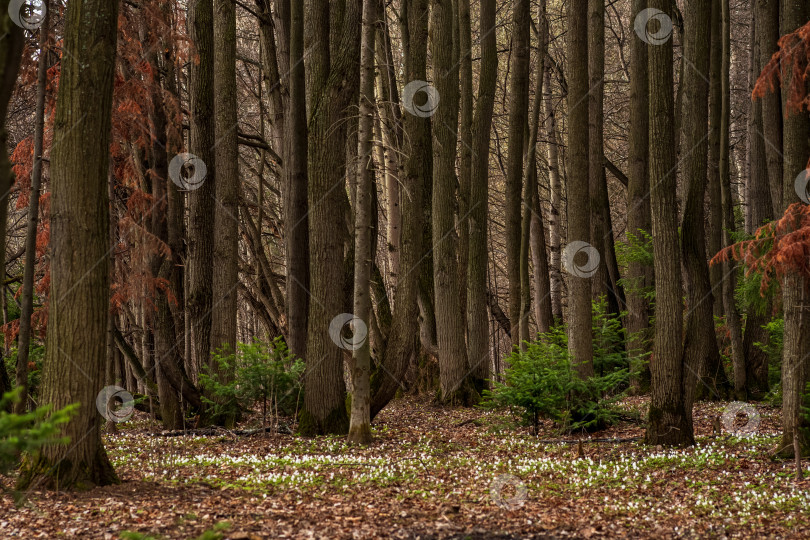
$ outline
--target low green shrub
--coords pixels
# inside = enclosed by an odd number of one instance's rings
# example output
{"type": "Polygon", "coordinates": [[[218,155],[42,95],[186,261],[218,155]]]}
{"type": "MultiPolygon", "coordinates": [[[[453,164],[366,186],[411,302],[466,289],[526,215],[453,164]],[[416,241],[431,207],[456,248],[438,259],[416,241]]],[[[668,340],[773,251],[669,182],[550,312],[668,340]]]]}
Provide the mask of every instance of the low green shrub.
{"type": "Polygon", "coordinates": [[[223,382],[208,369],[204,369],[199,378],[200,384],[206,395],[203,399],[216,415],[229,415],[244,409],[248,409],[257,404],[261,406],[263,425],[266,425],[268,411],[287,416],[294,414],[300,401],[302,390],[303,361],[294,357],[280,337],[268,344],[257,341],[238,344],[236,354],[215,354],[213,360],[218,365],[220,373],[227,373],[234,367],[235,377],[233,381],[223,382]]]}
{"type": "Polygon", "coordinates": [[[629,381],[629,373],[627,357],[623,347],[623,331],[618,321],[605,313],[604,301],[594,304],[593,332],[594,340],[594,376],[584,380],[577,374],[568,352],[565,326],[557,326],[547,333],[539,335],[536,341],[525,344],[527,350],[513,352],[507,360],[509,366],[505,371],[503,384],[493,381],[493,389],[484,391],[483,408],[505,407],[517,411],[536,431],[541,418],[551,419],[566,431],[601,429],[615,422],[619,412],[614,404],[626,394],[629,381]]]}

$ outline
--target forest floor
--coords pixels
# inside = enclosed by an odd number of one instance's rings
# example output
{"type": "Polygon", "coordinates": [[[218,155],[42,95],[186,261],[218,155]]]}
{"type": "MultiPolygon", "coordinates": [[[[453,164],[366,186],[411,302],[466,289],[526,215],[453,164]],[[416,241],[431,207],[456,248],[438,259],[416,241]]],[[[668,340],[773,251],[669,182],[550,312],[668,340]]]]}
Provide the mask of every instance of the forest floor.
{"type": "MultiPolygon", "coordinates": [[[[690,449],[672,450],[644,446],[642,442],[590,442],[580,445],[560,441],[578,437],[560,436],[547,421],[538,436],[515,426],[505,413],[438,408],[423,400],[408,398],[392,403],[374,423],[375,442],[368,448],[348,447],[342,437],[304,438],[280,434],[156,437],[151,434],[155,427],[134,418],[115,435],[105,435],[106,447],[123,483],[82,493],[30,492],[20,507],[6,494],[0,503],[0,538],[197,538],[208,530],[208,538],[402,538],[441,539],[747,537],[810,538],[810,479],[796,482],[793,462],[774,461],[770,456],[778,441],[779,409],[757,404],[760,419],[753,435],[713,437],[711,417],[723,413],[726,403],[699,403],[694,411],[698,443],[690,449]]],[[[643,428],[630,420],[590,437],[627,439],[642,436],[643,428]]],[[[646,398],[629,398],[626,408],[643,413],[646,398]]],[[[14,479],[4,479],[6,489],[14,479]]]]}

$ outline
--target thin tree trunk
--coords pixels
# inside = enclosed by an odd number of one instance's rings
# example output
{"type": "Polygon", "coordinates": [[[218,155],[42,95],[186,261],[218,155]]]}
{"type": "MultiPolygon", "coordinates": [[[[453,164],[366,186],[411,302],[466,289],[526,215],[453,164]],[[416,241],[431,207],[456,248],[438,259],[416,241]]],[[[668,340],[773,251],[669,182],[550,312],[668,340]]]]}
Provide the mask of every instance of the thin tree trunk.
{"type": "Polygon", "coordinates": [[[47,345],[40,391],[41,402],[58,410],[77,401],[83,405],[60,431],[61,435],[70,437],[70,444],[49,444],[25,460],[18,488],[82,489],[119,482],[100,438],[100,416],[93,405],[103,382],[106,353],[105,336],[109,311],[109,237],[108,176],[112,99],[116,52],[118,2],[106,0],[77,0],[68,4],[65,25],[64,54],[54,124],[54,137],[61,142],[52,151],[51,206],[51,280],[47,345]]]}
{"type": "Polygon", "coordinates": [[[547,66],[544,75],[544,103],[545,121],[544,126],[547,142],[547,155],[549,171],[550,201],[549,233],[550,239],[550,281],[552,308],[552,314],[555,322],[561,322],[563,317],[562,306],[563,287],[561,269],[561,224],[560,213],[562,206],[562,188],[557,141],[557,131],[551,84],[551,66],[547,66]]]}
{"type": "MultiPolygon", "coordinates": [[[[722,56],[721,79],[721,108],[719,169],[723,218],[723,229],[722,240],[724,246],[730,246],[732,242],[730,233],[736,230],[732,205],[731,180],[729,172],[730,144],[730,113],[731,99],[729,74],[731,53],[730,46],[730,23],[729,0],[722,0],[722,56]]],[[[723,274],[722,291],[725,320],[729,330],[735,379],[734,390],[738,399],[744,399],[745,387],[745,360],[743,356],[743,348],[741,323],[734,296],[736,284],[734,264],[729,260],[723,264],[723,274]]],[[[721,362],[709,362],[707,374],[720,390],[726,376],[721,362]]]]}
{"type": "MultiPolygon", "coordinates": [[[[765,151],[773,212],[774,217],[781,215],[784,209],[782,188],[783,182],[783,119],[781,97],[780,92],[767,92],[762,98],[763,133],[765,144],[765,151]]],[[[756,0],[756,33],[760,56],[760,66],[764,67],[770,60],[773,54],[778,48],[777,42],[780,36],[780,0],[756,0]]]]}
{"type": "MultiPolygon", "coordinates": [[[[16,372],[16,385],[21,388],[22,398],[14,406],[16,414],[24,413],[28,405],[28,364],[31,335],[31,318],[33,311],[33,292],[36,262],[36,246],[39,218],[39,203],[42,173],[43,142],[47,77],[50,52],[49,46],[50,32],[50,12],[47,1],[44,5],[45,11],[40,31],[40,43],[34,133],[34,152],[25,243],[25,261],[22,288],[16,372]]],[[[5,221],[0,225],[5,226],[5,221]]]]}
{"type": "MultiPolygon", "coordinates": [[[[370,280],[373,257],[372,230],[372,213],[373,209],[372,190],[375,190],[372,153],[373,149],[375,96],[374,91],[375,67],[374,63],[377,16],[377,0],[363,0],[360,85],[358,144],[359,161],[356,183],[354,274],[354,316],[364,322],[367,328],[371,326],[371,299],[370,280]]],[[[372,441],[370,426],[370,375],[371,365],[369,340],[365,339],[353,352],[354,365],[353,369],[350,425],[348,439],[350,443],[366,445],[372,441]]]]}
{"type": "Polygon", "coordinates": [[[308,178],[307,173],[308,144],[304,55],[304,23],[303,2],[293,1],[291,5],[290,52],[289,100],[287,125],[288,131],[284,157],[285,163],[284,172],[286,202],[284,210],[285,224],[286,290],[286,304],[288,327],[288,340],[291,353],[300,358],[307,358],[307,334],[309,299],[309,231],[307,189],[308,178]]]}
{"type": "Polygon", "coordinates": [[[516,346],[520,343],[521,290],[520,267],[521,239],[521,204],[525,138],[525,126],[529,103],[530,27],[530,3],[522,0],[513,0],[512,5],[512,43],[509,90],[510,97],[508,154],[505,185],[505,206],[504,211],[507,275],[509,286],[509,315],[512,332],[512,347],[516,346]]]}

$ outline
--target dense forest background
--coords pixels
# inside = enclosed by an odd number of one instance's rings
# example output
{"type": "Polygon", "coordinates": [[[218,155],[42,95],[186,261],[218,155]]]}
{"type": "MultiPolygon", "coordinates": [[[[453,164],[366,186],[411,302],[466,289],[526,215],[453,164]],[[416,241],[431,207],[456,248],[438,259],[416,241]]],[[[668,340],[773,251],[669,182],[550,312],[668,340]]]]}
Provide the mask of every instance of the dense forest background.
{"type": "Polygon", "coordinates": [[[512,412],[537,436],[548,422],[560,436],[592,434],[630,421],[648,446],[684,448],[696,444],[697,403],[724,403],[709,419],[715,434],[756,430],[761,408],[778,407],[767,454],[794,460],[801,479],[801,457],[810,454],[810,37],[810,5],[801,0],[508,0],[182,0],[14,0],[0,2],[0,116],[6,121],[0,144],[0,256],[4,345],[0,384],[9,423],[27,431],[6,460],[19,489],[86,488],[120,481],[101,435],[118,433],[135,416],[171,437],[225,430],[346,436],[352,444],[374,444],[378,414],[409,395],[448,411],[462,406],[512,412]],[[635,413],[622,408],[628,398],[644,402],[635,413]]]}

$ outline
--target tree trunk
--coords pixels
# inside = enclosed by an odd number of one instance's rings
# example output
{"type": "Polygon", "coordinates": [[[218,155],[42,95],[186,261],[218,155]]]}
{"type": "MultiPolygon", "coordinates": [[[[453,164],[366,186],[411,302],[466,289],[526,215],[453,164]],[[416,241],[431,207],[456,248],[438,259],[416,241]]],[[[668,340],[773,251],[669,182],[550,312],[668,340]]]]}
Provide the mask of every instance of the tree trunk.
{"type": "MultiPolygon", "coordinates": [[[[730,152],[730,112],[731,100],[729,74],[731,53],[730,48],[730,23],[729,0],[722,0],[722,51],[720,141],[719,166],[723,220],[723,228],[722,241],[724,246],[730,246],[732,242],[730,233],[736,230],[732,205],[731,180],[729,172],[730,152]]],[[[744,399],[745,385],[745,360],[743,356],[741,323],[734,296],[736,284],[734,265],[730,260],[723,264],[722,296],[725,321],[729,329],[735,378],[734,389],[738,399],[744,399]]],[[[711,358],[707,362],[707,376],[714,378],[715,388],[718,394],[723,395],[722,387],[727,385],[727,379],[722,363],[711,358]]]]}
{"type": "Polygon", "coordinates": [[[553,92],[551,86],[551,67],[549,65],[543,75],[545,92],[544,101],[545,120],[544,125],[547,141],[547,155],[549,171],[550,199],[549,233],[550,239],[550,279],[552,314],[555,322],[561,322],[563,318],[562,306],[563,284],[561,270],[561,226],[560,215],[563,199],[557,141],[557,133],[556,120],[553,102],[553,92]]]}
{"type": "Polygon", "coordinates": [[[433,222],[432,235],[434,255],[433,267],[437,339],[439,354],[441,400],[445,403],[469,405],[475,400],[475,392],[470,381],[460,300],[457,259],[457,241],[454,216],[456,175],[455,170],[459,97],[458,92],[458,65],[453,62],[453,21],[456,16],[450,0],[434,0],[431,11],[431,24],[433,29],[431,40],[435,87],[441,99],[435,113],[433,129],[433,185],[432,208],[433,222]]]}
{"type": "Polygon", "coordinates": [[[509,126],[508,155],[505,184],[505,204],[504,213],[507,274],[509,286],[509,311],[510,325],[513,330],[511,334],[513,348],[520,343],[521,290],[520,269],[521,235],[521,204],[525,138],[525,124],[528,113],[531,8],[530,3],[522,0],[513,0],[512,5],[512,43],[509,90],[509,126]]]}
{"type": "Polygon", "coordinates": [[[309,53],[306,58],[308,101],[310,114],[308,138],[308,199],[319,203],[311,207],[309,218],[310,290],[313,298],[319,299],[310,303],[308,320],[307,365],[305,376],[305,403],[300,415],[300,430],[304,435],[348,433],[349,424],[345,402],[345,384],[343,378],[343,349],[330,338],[330,324],[344,309],[344,269],[342,264],[346,237],[344,177],[348,118],[353,114],[350,109],[356,98],[360,48],[360,32],[361,4],[359,0],[348,0],[343,4],[314,0],[307,19],[307,40],[309,53]]]}
{"type": "MultiPolygon", "coordinates": [[[[648,90],[648,46],[633,32],[632,39],[630,70],[630,118],[627,202],[627,231],[638,241],[645,241],[644,233],[649,234],[651,230],[650,201],[649,196],[650,184],[648,166],[649,145],[648,90]]],[[[633,375],[631,383],[635,393],[647,392],[650,381],[650,369],[646,354],[651,345],[650,326],[651,307],[644,295],[646,291],[654,285],[653,267],[638,260],[629,260],[627,266],[627,327],[628,343],[627,347],[633,375]]],[[[646,8],[646,0],[633,0],[633,18],[646,8]]]]}
{"type": "MultiPolygon", "coordinates": [[[[423,259],[423,189],[429,170],[425,166],[431,159],[431,139],[429,118],[407,113],[402,116],[405,148],[402,166],[402,225],[400,261],[402,272],[398,275],[394,310],[390,332],[383,361],[372,377],[371,418],[375,417],[400,389],[407,370],[418,350],[419,335],[417,298],[419,291],[423,259]]],[[[402,7],[404,41],[413,44],[405,58],[405,80],[425,80],[428,33],[428,0],[407,0],[402,7]]]]}
{"type": "MultiPolygon", "coordinates": [[[[375,190],[372,153],[373,149],[374,127],[375,38],[377,19],[377,0],[363,0],[359,113],[358,148],[359,163],[356,179],[354,274],[354,316],[363,321],[367,328],[371,326],[370,276],[373,259],[372,238],[372,213],[373,209],[372,190],[375,190]]],[[[369,340],[365,339],[353,351],[354,366],[352,376],[353,393],[351,400],[351,413],[348,439],[350,443],[366,445],[372,441],[370,426],[370,351],[369,340]]]]}
{"type": "Polygon", "coordinates": [[[546,17],[546,5],[543,1],[539,21],[539,48],[537,64],[537,85],[533,102],[532,115],[524,178],[524,219],[521,249],[521,276],[522,302],[521,321],[525,321],[521,326],[521,344],[532,339],[528,332],[528,313],[531,308],[531,301],[528,271],[528,252],[524,260],[523,254],[531,245],[531,252],[535,293],[534,300],[534,310],[538,333],[547,333],[553,324],[551,303],[549,267],[546,249],[546,237],[538,188],[538,176],[536,151],[540,125],[540,115],[543,104],[543,89],[546,57],[548,46],[548,25],[546,17]]]}
{"type": "MultiPolygon", "coordinates": [[[[650,444],[677,445],[691,445],[694,441],[692,426],[685,409],[684,398],[682,342],[683,311],[680,252],[678,230],[676,163],[674,152],[675,136],[672,120],[674,114],[673,77],[673,45],[671,37],[663,43],[648,46],[650,148],[649,153],[651,192],[652,233],[655,253],[656,318],[654,352],[650,362],[651,374],[651,402],[645,439],[650,444]]],[[[672,0],[653,0],[648,4],[671,17],[673,12],[672,0]]]]}
{"type": "Polygon", "coordinates": [[[100,439],[100,416],[94,404],[103,382],[106,353],[105,337],[109,310],[109,236],[108,177],[112,98],[116,52],[118,2],[106,0],[77,0],[68,5],[65,24],[64,48],[66,53],[63,59],[53,135],[61,143],[52,150],[51,205],[51,282],[46,354],[40,391],[41,402],[57,409],[78,401],[81,409],[61,428],[61,435],[70,437],[70,444],[49,444],[25,460],[18,488],[85,489],[119,482],[100,439]]]}
{"type": "Polygon", "coordinates": [[[467,278],[469,259],[469,225],[470,193],[473,153],[473,99],[472,44],[470,6],[469,0],[456,0],[458,4],[459,50],[459,61],[460,95],[460,110],[458,192],[457,228],[459,236],[458,247],[458,271],[460,319],[464,325],[467,311],[467,278]]]}
{"type": "MultiPolygon", "coordinates": [[[[782,148],[783,144],[783,121],[781,97],[780,92],[767,92],[762,99],[762,121],[768,176],[772,207],[774,216],[780,216],[784,209],[782,202],[783,198],[782,188],[783,178],[782,148]]],[[[764,67],[770,60],[773,54],[778,48],[777,42],[780,36],[780,0],[756,0],[756,27],[755,31],[760,57],[760,67],[764,67]]]]}
{"type": "MultiPolygon", "coordinates": [[[[42,163],[47,73],[49,66],[50,12],[46,1],[44,16],[40,29],[40,42],[34,134],[34,152],[25,243],[25,258],[18,340],[18,350],[16,368],[16,385],[21,388],[22,398],[14,406],[16,414],[23,414],[28,408],[28,369],[29,349],[31,338],[31,318],[33,311],[33,294],[36,260],[36,246],[39,218],[39,203],[42,173],[42,163]]],[[[5,227],[5,220],[0,225],[5,227]]],[[[5,268],[4,263],[0,268],[5,268]]]]}
{"type": "MultiPolygon", "coordinates": [[[[568,18],[569,23],[567,45],[569,65],[568,86],[568,101],[569,129],[568,138],[569,160],[568,188],[567,193],[568,245],[577,242],[587,243],[590,239],[589,176],[589,114],[588,97],[589,91],[588,62],[588,0],[570,0],[568,18]]],[[[569,275],[569,351],[576,370],[583,379],[593,375],[591,283],[587,274],[576,272],[569,275]]],[[[569,269],[574,268],[580,261],[564,261],[569,269]]]]}
{"type": "Polygon", "coordinates": [[[214,48],[213,25],[213,0],[190,0],[189,5],[188,22],[189,36],[195,47],[199,61],[190,62],[189,90],[190,112],[190,152],[206,165],[207,176],[199,187],[188,194],[189,215],[188,220],[188,246],[186,303],[191,330],[192,355],[196,371],[209,364],[211,337],[211,312],[213,305],[212,281],[213,277],[213,239],[216,192],[214,148],[216,140],[214,125],[214,81],[213,62],[214,48]]]}
{"type": "Polygon", "coordinates": [[[474,117],[472,141],[475,150],[472,163],[470,194],[467,318],[468,340],[467,344],[468,358],[473,374],[474,387],[480,392],[486,387],[490,374],[489,321],[487,305],[487,267],[488,263],[487,240],[488,189],[490,142],[498,66],[496,33],[494,29],[496,24],[496,9],[495,0],[482,0],[480,17],[481,59],[478,93],[474,117]]]}
{"type": "Polygon", "coordinates": [[[288,131],[284,157],[285,193],[285,215],[286,301],[289,346],[291,353],[300,358],[307,358],[307,332],[309,301],[309,233],[307,187],[307,158],[308,154],[307,123],[304,53],[304,25],[303,2],[293,1],[291,6],[290,57],[289,95],[287,127],[288,131]]]}
{"type": "MultiPolygon", "coordinates": [[[[810,327],[810,311],[807,307],[809,295],[808,279],[791,273],[782,280],[784,319],[784,344],[782,362],[782,437],[778,453],[784,457],[794,457],[794,434],[798,433],[800,438],[799,445],[802,454],[806,455],[810,450],[810,424],[802,413],[803,399],[810,376],[810,327]]],[[[796,176],[806,168],[810,154],[808,135],[810,131],[810,120],[806,112],[788,111],[791,78],[807,71],[807,59],[801,59],[795,64],[781,63],[782,97],[784,125],[783,138],[783,209],[800,200],[794,186],[796,176]]],[[[810,19],[810,5],[800,0],[782,0],[781,34],[784,36],[793,32],[810,19]]],[[[796,47],[797,36],[793,36],[787,43],[783,44],[783,49],[792,49],[796,47]]]]}
{"type": "MultiPolygon", "coordinates": [[[[215,150],[216,180],[216,206],[214,214],[214,236],[212,293],[217,303],[212,307],[211,328],[211,354],[232,354],[236,353],[237,337],[238,249],[239,215],[239,169],[236,72],[236,28],[235,5],[227,0],[214,0],[214,41],[217,45],[214,50],[214,93],[217,97],[214,103],[216,145],[215,150]]],[[[209,366],[222,383],[232,380],[234,376],[234,366],[223,371],[212,357],[209,366]]],[[[235,423],[233,414],[214,419],[216,423],[230,426],[235,423]]]]}
{"type": "MultiPolygon", "coordinates": [[[[749,217],[747,233],[752,234],[767,221],[773,220],[774,216],[769,179],[766,142],[763,136],[764,131],[763,118],[763,100],[757,99],[752,102],[747,134],[749,147],[748,163],[749,167],[747,190],[748,217],[749,217]]],[[[743,339],[743,356],[745,360],[745,372],[744,377],[745,393],[756,399],[760,399],[768,392],[768,355],[755,343],[767,343],[768,333],[763,327],[769,320],[772,309],[771,300],[762,300],[766,305],[763,312],[759,312],[754,306],[750,307],[747,314],[743,339]]],[[[759,17],[768,16],[761,10],[758,1],[756,10],[752,10],[753,20],[749,80],[749,94],[752,90],[763,65],[760,50],[763,45],[761,42],[759,17]]],[[[776,93],[768,93],[765,98],[779,95],[776,93]]]]}
{"type": "MultiPolygon", "coordinates": [[[[709,256],[713,256],[720,251],[722,244],[722,228],[723,224],[722,209],[722,201],[719,166],[720,152],[720,132],[722,97],[721,86],[722,56],[722,23],[721,2],[712,2],[711,25],[711,33],[709,105],[709,140],[708,167],[709,179],[708,183],[709,229],[707,245],[709,256]]],[[[723,265],[717,264],[710,267],[710,277],[713,293],[722,296],[723,265]]],[[[723,317],[724,313],[722,301],[716,301],[714,305],[714,316],[718,318],[723,317]]]]}
{"type": "Polygon", "coordinates": [[[691,432],[692,405],[698,384],[707,384],[714,389],[714,380],[704,381],[701,376],[704,364],[717,363],[721,361],[714,329],[712,292],[706,253],[704,222],[704,204],[707,181],[708,139],[708,81],[703,74],[709,70],[711,8],[710,4],[697,0],[688,0],[687,5],[685,27],[684,60],[692,67],[684,73],[684,98],[683,135],[682,148],[689,149],[689,153],[684,159],[684,180],[687,185],[681,228],[682,243],[681,247],[687,303],[685,338],[683,352],[683,364],[684,408],[691,432]]]}

